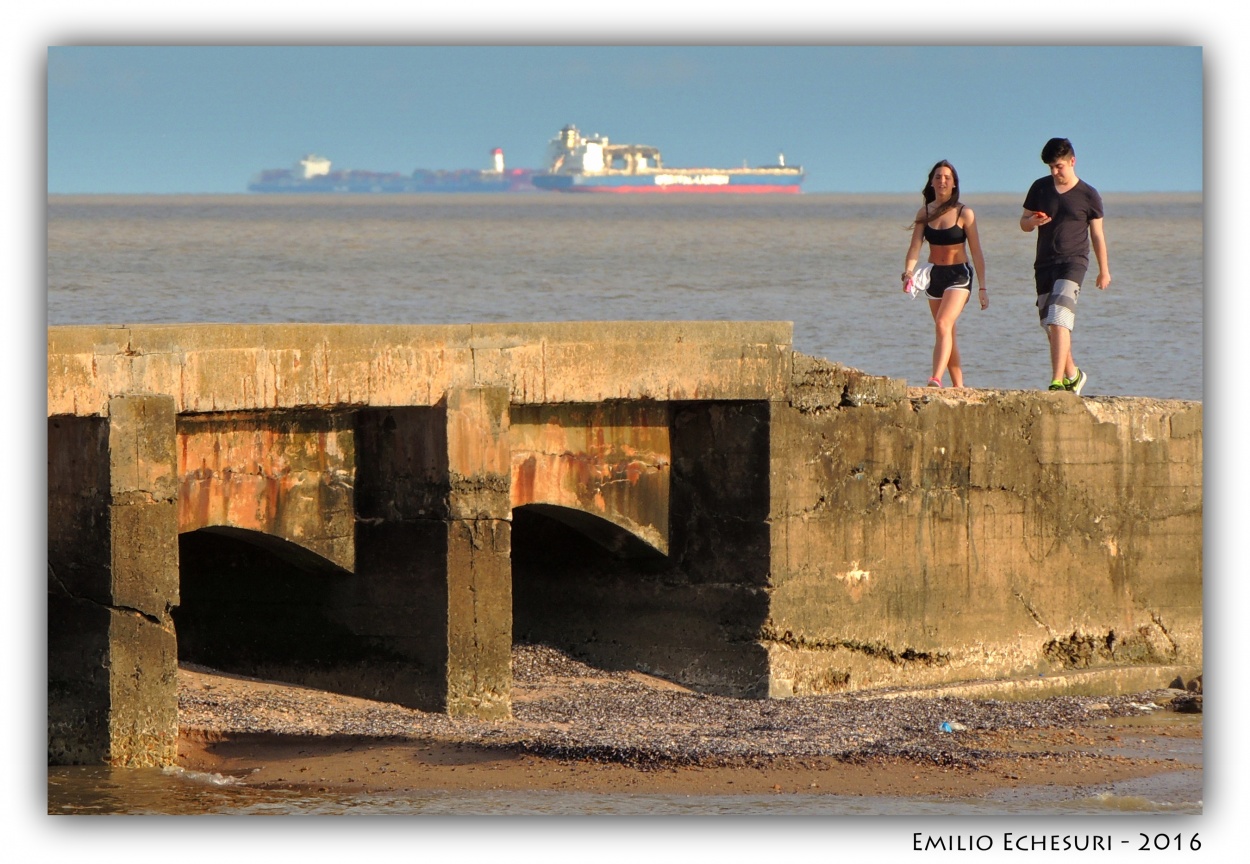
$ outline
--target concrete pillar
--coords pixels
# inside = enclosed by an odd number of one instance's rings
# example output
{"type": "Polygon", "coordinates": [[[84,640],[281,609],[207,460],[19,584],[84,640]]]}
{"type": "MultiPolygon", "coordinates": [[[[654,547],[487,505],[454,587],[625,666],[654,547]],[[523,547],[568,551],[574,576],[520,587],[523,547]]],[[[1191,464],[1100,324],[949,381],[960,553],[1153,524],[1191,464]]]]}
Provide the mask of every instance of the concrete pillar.
{"type": "Polygon", "coordinates": [[[107,418],[50,417],[48,421],[48,743],[50,764],[105,764],[133,767],[173,764],[177,751],[177,649],[170,609],[178,603],[178,563],[174,400],[169,396],[141,395],[109,399],[107,418]]]}
{"type": "Polygon", "coordinates": [[[446,398],[448,496],[447,503],[447,598],[448,605],[447,710],[449,714],[493,719],[510,716],[512,621],[511,566],[511,453],[508,440],[509,393],[506,388],[451,389],[446,398]]]}
{"type": "Polygon", "coordinates": [[[358,430],[356,570],[343,613],[344,624],[382,650],[392,660],[372,664],[370,680],[360,680],[360,694],[456,715],[498,718],[510,715],[512,624],[509,393],[503,388],[451,390],[437,406],[371,409],[360,412],[358,430]]]}

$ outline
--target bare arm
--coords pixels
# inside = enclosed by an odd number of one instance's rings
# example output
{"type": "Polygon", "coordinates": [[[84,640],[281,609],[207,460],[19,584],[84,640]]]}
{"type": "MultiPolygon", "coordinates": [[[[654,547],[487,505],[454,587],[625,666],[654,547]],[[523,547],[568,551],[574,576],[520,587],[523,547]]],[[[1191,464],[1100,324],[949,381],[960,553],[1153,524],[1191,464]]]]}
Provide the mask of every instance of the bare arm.
{"type": "Polygon", "coordinates": [[[1109,268],[1107,248],[1103,227],[1103,218],[1089,220],[1089,226],[1092,249],[1099,268],[1099,272],[1096,278],[1096,285],[1100,290],[1104,290],[1111,284],[1111,274],[1109,268]]]}
{"type": "Polygon", "coordinates": [[[1027,232],[1031,232],[1036,228],[1046,224],[1051,221],[1051,217],[1025,209],[1022,212],[1019,222],[1021,230],[1027,232]]]}
{"type": "MultiPolygon", "coordinates": [[[[907,251],[904,270],[900,281],[906,282],[911,276],[918,262],[923,239],[924,221],[917,221],[914,226],[910,244],[907,251]]],[[[917,211],[916,218],[920,219],[924,214],[923,208],[917,211]]]]}
{"type": "Polygon", "coordinates": [[[989,303],[985,272],[985,264],[974,213],[971,208],[965,208],[964,213],[965,221],[964,228],[967,238],[968,245],[979,287],[978,295],[981,309],[986,309],[989,303]]]}

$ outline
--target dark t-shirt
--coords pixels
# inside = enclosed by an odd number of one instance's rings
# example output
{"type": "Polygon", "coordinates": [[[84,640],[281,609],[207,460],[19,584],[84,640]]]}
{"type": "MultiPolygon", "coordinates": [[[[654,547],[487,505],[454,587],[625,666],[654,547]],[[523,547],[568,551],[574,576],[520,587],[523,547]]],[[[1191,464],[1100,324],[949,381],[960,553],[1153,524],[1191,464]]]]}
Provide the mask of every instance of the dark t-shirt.
{"type": "Polygon", "coordinates": [[[1055,189],[1053,177],[1047,176],[1034,181],[1027,194],[1023,205],[1026,210],[1046,212],[1053,220],[1038,229],[1035,268],[1068,262],[1080,262],[1088,266],[1089,250],[1089,221],[1103,218],[1103,204],[1098,191],[1081,179],[1063,195],[1055,189]]]}

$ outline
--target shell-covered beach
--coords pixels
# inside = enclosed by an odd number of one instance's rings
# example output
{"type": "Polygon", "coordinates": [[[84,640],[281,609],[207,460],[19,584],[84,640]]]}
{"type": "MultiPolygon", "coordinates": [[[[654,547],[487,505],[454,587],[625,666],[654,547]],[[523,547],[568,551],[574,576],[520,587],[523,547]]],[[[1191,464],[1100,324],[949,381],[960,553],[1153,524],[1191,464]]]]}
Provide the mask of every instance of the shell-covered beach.
{"type": "Polygon", "coordinates": [[[218,774],[258,788],[369,793],[419,789],[677,793],[697,795],[783,793],[968,798],[1007,788],[1048,787],[1082,795],[1118,781],[1201,769],[1201,681],[1122,697],[1062,696],[1024,702],[881,693],[756,700],[701,695],[643,673],[596,670],[548,647],[521,645],[513,653],[513,719],[496,722],[461,719],[295,686],[240,677],[186,664],[179,672],[180,764],[185,770],[218,774]],[[1182,741],[1187,758],[1173,755],[1182,741]]]}

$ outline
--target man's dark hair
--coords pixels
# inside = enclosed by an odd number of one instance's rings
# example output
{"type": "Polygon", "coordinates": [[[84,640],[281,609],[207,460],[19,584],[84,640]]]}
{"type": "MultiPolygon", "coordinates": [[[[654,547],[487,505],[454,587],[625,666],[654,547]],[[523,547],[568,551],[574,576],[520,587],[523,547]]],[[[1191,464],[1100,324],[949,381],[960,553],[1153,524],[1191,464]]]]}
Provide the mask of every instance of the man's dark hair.
{"type": "Polygon", "coordinates": [[[1070,141],[1065,138],[1052,138],[1046,143],[1041,152],[1041,160],[1048,165],[1057,160],[1075,156],[1075,151],[1070,141]]]}

